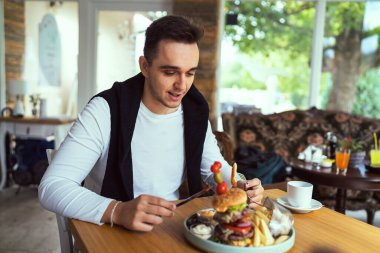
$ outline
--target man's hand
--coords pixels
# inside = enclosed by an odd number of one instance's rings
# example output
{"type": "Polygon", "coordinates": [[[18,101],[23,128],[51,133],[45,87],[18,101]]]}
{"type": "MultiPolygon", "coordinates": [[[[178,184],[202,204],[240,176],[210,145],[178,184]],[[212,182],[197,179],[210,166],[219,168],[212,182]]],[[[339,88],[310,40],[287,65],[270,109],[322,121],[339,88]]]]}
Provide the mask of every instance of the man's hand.
{"type": "Polygon", "coordinates": [[[264,189],[261,184],[261,182],[259,179],[255,178],[255,179],[244,181],[240,180],[237,184],[239,188],[244,189],[247,193],[249,206],[253,208],[257,207],[259,205],[256,203],[261,203],[263,197],[264,189]]]}
{"type": "MultiPolygon", "coordinates": [[[[163,217],[170,217],[174,215],[174,211],[176,207],[174,203],[163,199],[158,197],[147,195],[142,195],[137,198],[130,201],[120,203],[117,207],[114,212],[113,219],[114,224],[120,225],[128,229],[136,231],[152,231],[154,226],[163,222],[163,217]]],[[[113,204],[111,202],[110,206],[113,204]]]]}

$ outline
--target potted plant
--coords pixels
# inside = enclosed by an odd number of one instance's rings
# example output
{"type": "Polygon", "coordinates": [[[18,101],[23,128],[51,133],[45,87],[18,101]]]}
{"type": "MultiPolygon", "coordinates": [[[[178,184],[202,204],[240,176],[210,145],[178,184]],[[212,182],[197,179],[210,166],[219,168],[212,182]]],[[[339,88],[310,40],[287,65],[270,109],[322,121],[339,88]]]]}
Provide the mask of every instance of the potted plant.
{"type": "MultiPolygon", "coordinates": [[[[366,153],[363,146],[362,142],[356,139],[351,139],[348,143],[348,149],[351,151],[349,165],[351,167],[356,167],[364,163],[364,161],[366,153]]],[[[341,144],[342,148],[345,144],[345,140],[342,140],[341,144]]]]}
{"type": "Polygon", "coordinates": [[[40,101],[40,94],[31,94],[30,97],[30,101],[32,104],[32,114],[33,116],[37,116],[37,112],[38,112],[37,108],[38,104],[40,101]]]}

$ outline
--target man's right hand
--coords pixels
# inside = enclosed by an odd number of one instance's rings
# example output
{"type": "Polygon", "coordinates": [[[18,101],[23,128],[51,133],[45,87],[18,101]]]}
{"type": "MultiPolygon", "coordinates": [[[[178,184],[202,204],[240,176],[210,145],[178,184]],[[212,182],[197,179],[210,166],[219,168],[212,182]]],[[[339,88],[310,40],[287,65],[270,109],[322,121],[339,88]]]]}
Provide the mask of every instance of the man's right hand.
{"type": "Polygon", "coordinates": [[[140,196],[130,201],[119,203],[114,212],[113,219],[114,224],[117,224],[123,226],[128,229],[136,231],[152,231],[154,226],[163,222],[163,217],[172,217],[176,208],[175,203],[166,200],[158,197],[147,195],[140,195],[140,196]]]}

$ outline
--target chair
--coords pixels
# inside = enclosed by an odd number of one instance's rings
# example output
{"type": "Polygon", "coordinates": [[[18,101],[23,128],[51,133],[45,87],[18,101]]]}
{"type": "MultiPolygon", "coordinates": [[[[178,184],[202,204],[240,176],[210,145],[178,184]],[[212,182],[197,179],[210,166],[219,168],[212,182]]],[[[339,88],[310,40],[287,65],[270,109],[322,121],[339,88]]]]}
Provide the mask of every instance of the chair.
{"type": "MultiPolygon", "coordinates": [[[[67,218],[58,214],[56,214],[57,223],[59,232],[61,251],[61,253],[75,253],[80,252],[74,246],[73,239],[68,222],[67,218]]],[[[56,152],[56,150],[51,149],[47,149],[46,152],[49,164],[50,164],[56,152]]]]}
{"type": "MultiPolygon", "coordinates": [[[[234,148],[231,136],[227,133],[226,132],[214,131],[214,134],[221,152],[224,158],[228,163],[232,165],[234,162],[234,148]]],[[[279,182],[263,185],[263,186],[265,190],[270,189],[279,189],[283,191],[286,191],[287,183],[286,181],[281,181],[283,182],[279,182]]],[[[240,173],[238,173],[241,179],[245,180],[245,176],[240,173]]]]}
{"type": "Polygon", "coordinates": [[[231,165],[233,164],[234,160],[234,155],[233,153],[234,149],[231,137],[225,132],[217,131],[212,132],[214,133],[216,139],[221,152],[225,160],[231,165]]]}

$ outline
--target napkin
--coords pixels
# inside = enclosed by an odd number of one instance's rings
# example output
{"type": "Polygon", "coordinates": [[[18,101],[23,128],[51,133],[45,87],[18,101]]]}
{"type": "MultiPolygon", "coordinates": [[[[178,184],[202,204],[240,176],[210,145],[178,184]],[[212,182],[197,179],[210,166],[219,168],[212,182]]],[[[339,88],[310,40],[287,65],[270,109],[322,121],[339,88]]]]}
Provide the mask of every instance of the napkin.
{"type": "Polygon", "coordinates": [[[294,220],[294,218],[291,212],[287,209],[276,203],[271,199],[267,197],[266,198],[263,204],[268,210],[272,210],[272,215],[269,224],[269,228],[273,236],[273,237],[277,237],[281,235],[289,235],[289,233],[292,227],[294,220]]]}

